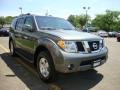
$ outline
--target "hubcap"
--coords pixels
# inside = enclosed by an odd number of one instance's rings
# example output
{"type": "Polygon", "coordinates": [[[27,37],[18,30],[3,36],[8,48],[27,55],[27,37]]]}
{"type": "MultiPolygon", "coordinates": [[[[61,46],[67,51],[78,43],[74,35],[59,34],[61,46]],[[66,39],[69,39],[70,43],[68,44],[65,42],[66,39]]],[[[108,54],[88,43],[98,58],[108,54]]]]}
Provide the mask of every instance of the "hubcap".
{"type": "Polygon", "coordinates": [[[47,77],[49,76],[49,66],[48,62],[45,58],[41,58],[39,62],[39,68],[42,75],[42,76],[47,77]]]}
{"type": "Polygon", "coordinates": [[[13,56],[13,45],[11,41],[10,43],[10,51],[13,56]]]}

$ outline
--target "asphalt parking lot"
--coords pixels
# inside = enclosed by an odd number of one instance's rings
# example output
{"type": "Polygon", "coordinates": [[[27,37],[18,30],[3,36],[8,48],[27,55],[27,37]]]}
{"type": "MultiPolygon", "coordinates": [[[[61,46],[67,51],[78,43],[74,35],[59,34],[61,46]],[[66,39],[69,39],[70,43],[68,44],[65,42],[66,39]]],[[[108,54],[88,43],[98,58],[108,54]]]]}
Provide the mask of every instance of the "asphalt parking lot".
{"type": "Polygon", "coordinates": [[[108,61],[103,65],[99,67],[98,67],[94,70],[92,70],[81,72],[69,74],[59,74],[57,80],[51,83],[45,83],[40,80],[36,71],[35,67],[29,63],[23,60],[22,58],[18,57],[12,57],[9,55],[8,42],[8,37],[0,37],[0,90],[40,90],[120,90],[120,42],[118,42],[117,43],[116,38],[105,38],[105,41],[107,46],[109,50],[109,54],[108,61]]]}

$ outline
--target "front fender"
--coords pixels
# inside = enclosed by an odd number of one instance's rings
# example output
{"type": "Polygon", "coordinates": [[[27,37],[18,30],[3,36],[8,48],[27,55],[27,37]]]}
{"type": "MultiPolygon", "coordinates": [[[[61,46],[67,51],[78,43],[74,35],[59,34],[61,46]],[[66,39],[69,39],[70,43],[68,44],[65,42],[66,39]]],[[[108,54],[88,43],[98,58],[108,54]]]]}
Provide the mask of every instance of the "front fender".
{"type": "Polygon", "coordinates": [[[60,51],[60,47],[56,44],[56,42],[51,39],[47,38],[42,38],[44,39],[41,39],[38,41],[39,45],[44,46],[46,49],[47,47],[47,49],[50,53],[53,59],[54,64],[56,68],[57,63],[58,64],[62,64],[64,61],[63,60],[63,56],[60,51]]]}

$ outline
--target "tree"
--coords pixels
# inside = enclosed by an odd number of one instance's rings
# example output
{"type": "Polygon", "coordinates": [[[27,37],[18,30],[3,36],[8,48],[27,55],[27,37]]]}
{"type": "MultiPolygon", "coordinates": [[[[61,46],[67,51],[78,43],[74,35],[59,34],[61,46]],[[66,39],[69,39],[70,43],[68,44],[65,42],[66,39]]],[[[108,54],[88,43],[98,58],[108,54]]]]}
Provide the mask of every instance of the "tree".
{"type": "Polygon", "coordinates": [[[118,30],[119,29],[120,30],[119,26],[120,24],[120,20],[119,15],[120,17],[120,12],[118,11],[114,11],[106,10],[106,13],[105,14],[97,15],[95,19],[92,21],[92,25],[95,26],[99,27],[101,29],[105,29],[103,30],[109,31],[118,30]]]}
{"type": "Polygon", "coordinates": [[[5,23],[5,18],[4,17],[0,17],[0,24],[2,28],[5,23]]]}
{"type": "Polygon", "coordinates": [[[74,26],[76,27],[75,18],[75,16],[74,15],[70,15],[67,20],[74,26]]]}
{"type": "Polygon", "coordinates": [[[103,21],[104,17],[104,15],[97,15],[95,19],[93,20],[92,21],[92,26],[95,26],[101,28],[99,29],[104,29],[104,23],[106,22],[103,21]]]}
{"type": "Polygon", "coordinates": [[[12,16],[8,16],[6,17],[5,18],[6,24],[10,24],[12,21],[13,17],[12,16]]]}
{"type": "Polygon", "coordinates": [[[75,26],[76,28],[80,28],[81,26],[79,22],[80,17],[78,15],[74,15],[75,19],[74,22],[75,20],[75,26]]]}
{"type": "MultiPolygon", "coordinates": [[[[86,16],[84,15],[70,15],[67,20],[70,22],[72,23],[70,24],[72,24],[77,28],[83,28],[84,25],[85,27],[86,21],[86,16]]],[[[88,15],[87,17],[88,17],[87,19],[89,22],[90,18],[88,15]]]]}
{"type": "Polygon", "coordinates": [[[86,16],[84,15],[80,15],[79,18],[79,23],[81,26],[82,29],[84,25],[85,27],[86,21],[86,16]]]}

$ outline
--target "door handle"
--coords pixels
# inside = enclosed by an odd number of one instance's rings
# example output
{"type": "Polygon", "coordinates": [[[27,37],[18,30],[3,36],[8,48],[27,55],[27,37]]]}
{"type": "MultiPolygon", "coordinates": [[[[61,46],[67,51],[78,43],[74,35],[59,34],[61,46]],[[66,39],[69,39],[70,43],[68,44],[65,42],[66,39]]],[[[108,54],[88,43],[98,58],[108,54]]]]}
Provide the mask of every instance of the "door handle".
{"type": "Polygon", "coordinates": [[[14,36],[18,38],[22,36],[18,34],[14,36]]]}
{"type": "Polygon", "coordinates": [[[24,39],[28,39],[28,37],[27,36],[23,36],[24,39]]]}

